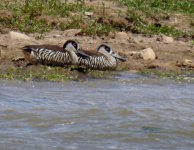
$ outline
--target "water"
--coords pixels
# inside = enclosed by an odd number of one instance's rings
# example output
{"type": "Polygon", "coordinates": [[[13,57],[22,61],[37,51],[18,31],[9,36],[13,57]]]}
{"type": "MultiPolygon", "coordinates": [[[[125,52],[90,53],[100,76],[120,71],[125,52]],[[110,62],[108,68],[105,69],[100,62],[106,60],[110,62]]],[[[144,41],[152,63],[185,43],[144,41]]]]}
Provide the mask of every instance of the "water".
{"type": "Polygon", "coordinates": [[[131,74],[125,74],[112,80],[90,80],[82,82],[69,82],[65,83],[49,82],[34,82],[12,81],[0,80],[0,149],[3,150],[81,150],[154,150],[194,150],[194,97],[194,84],[184,83],[177,83],[172,81],[155,79],[131,74]]]}

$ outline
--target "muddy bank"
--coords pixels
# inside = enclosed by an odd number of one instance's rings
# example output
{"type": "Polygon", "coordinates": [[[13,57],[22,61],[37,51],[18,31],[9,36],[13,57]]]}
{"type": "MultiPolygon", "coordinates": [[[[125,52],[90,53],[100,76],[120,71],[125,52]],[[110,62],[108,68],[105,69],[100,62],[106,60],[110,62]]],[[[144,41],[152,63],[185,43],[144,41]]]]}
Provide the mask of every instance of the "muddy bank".
{"type": "Polygon", "coordinates": [[[69,39],[73,39],[78,41],[83,49],[94,51],[100,44],[105,43],[109,45],[117,52],[127,57],[127,61],[124,63],[119,63],[118,69],[127,70],[134,70],[138,71],[148,69],[155,69],[169,71],[182,71],[193,70],[194,66],[193,60],[194,54],[194,46],[192,41],[186,40],[176,40],[170,37],[167,37],[163,35],[148,37],[138,34],[133,34],[124,32],[110,33],[109,36],[103,37],[98,37],[82,36],[78,35],[81,30],[74,29],[63,31],[53,31],[45,34],[45,37],[41,39],[37,39],[37,34],[32,34],[24,35],[26,34],[19,35],[15,34],[15,32],[9,32],[5,34],[0,34],[0,50],[1,54],[0,59],[0,70],[5,69],[17,67],[24,67],[19,62],[19,60],[24,58],[23,54],[20,48],[28,44],[54,44],[62,46],[65,41],[69,39]],[[148,52],[146,57],[142,56],[142,54],[147,48],[151,49],[153,53],[148,52]]]}
{"type": "MultiPolygon", "coordinates": [[[[21,3],[16,2],[12,4],[11,1],[4,0],[8,5],[1,5],[2,8],[0,20],[3,22],[0,25],[0,66],[1,76],[4,77],[4,73],[13,74],[15,70],[22,73],[29,72],[36,70],[45,74],[49,74],[49,70],[55,70],[55,67],[47,67],[50,69],[44,69],[44,66],[35,66],[25,67],[28,63],[24,58],[24,56],[20,48],[26,45],[33,44],[54,44],[62,46],[66,40],[72,39],[78,41],[83,49],[93,51],[95,51],[100,44],[105,43],[111,46],[114,51],[118,52],[127,58],[126,63],[119,63],[117,70],[122,70],[134,72],[153,73],[160,75],[171,73],[176,74],[193,74],[194,70],[194,43],[192,34],[193,30],[192,7],[190,8],[185,2],[185,6],[188,6],[189,11],[183,9],[181,13],[175,9],[165,9],[164,12],[156,12],[152,11],[151,5],[148,3],[150,7],[146,9],[143,7],[130,11],[133,6],[131,3],[127,3],[116,1],[106,1],[98,0],[89,1],[87,0],[80,3],[69,3],[76,1],[71,0],[66,3],[57,2],[55,7],[52,7],[51,3],[39,3],[44,11],[40,12],[38,6],[33,9],[30,7],[35,5],[34,0],[29,6],[25,3],[21,3]],[[55,11],[57,6],[63,6],[67,11],[65,16],[64,13],[64,8],[59,11],[55,11]],[[17,7],[21,15],[16,15],[14,7],[17,7]],[[147,15],[143,12],[149,10],[151,15],[147,15]],[[51,9],[53,12],[49,15],[48,15],[51,9]],[[13,17],[16,17],[15,22],[13,21],[13,17]],[[54,11],[56,16],[52,16],[54,11]],[[24,34],[18,31],[26,32],[24,34]],[[11,68],[12,72],[8,72],[11,68]]],[[[71,72],[72,68],[58,68],[62,70],[60,74],[64,72],[71,72]]],[[[180,3],[175,3],[178,7],[180,3]]],[[[157,6],[162,10],[162,7],[157,6]]],[[[103,71],[100,75],[104,74],[103,71]]]]}

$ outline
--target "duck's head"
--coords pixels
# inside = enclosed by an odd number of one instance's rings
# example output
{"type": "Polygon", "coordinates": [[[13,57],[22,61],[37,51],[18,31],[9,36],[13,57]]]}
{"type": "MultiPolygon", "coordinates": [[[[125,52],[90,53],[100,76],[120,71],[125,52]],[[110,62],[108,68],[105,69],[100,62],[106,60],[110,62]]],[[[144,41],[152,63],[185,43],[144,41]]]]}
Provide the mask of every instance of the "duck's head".
{"type": "Polygon", "coordinates": [[[64,43],[63,48],[64,50],[72,52],[77,52],[80,48],[79,44],[77,44],[79,43],[73,40],[68,40],[64,43]]]}
{"type": "Polygon", "coordinates": [[[114,52],[110,46],[103,44],[99,46],[97,50],[100,54],[101,53],[106,56],[110,56],[114,57],[114,58],[124,62],[125,60],[126,62],[126,58],[123,57],[114,52]]]}
{"type": "Polygon", "coordinates": [[[79,44],[79,43],[73,40],[68,40],[64,43],[63,48],[63,49],[69,52],[76,52],[74,53],[79,54],[83,56],[87,56],[87,54],[85,54],[85,53],[81,51],[79,44]]]}

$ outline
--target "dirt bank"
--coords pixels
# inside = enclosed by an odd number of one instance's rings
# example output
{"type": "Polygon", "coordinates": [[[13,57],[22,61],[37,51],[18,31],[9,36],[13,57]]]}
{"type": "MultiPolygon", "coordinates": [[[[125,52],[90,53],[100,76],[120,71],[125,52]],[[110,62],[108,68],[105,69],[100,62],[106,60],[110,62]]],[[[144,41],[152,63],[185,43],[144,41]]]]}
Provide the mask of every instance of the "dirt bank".
{"type": "MultiPolygon", "coordinates": [[[[3,22],[0,25],[0,66],[1,76],[4,77],[3,73],[10,69],[25,69],[25,71],[32,71],[45,68],[43,67],[35,66],[25,67],[27,63],[20,48],[29,44],[54,44],[62,46],[65,41],[71,39],[78,41],[83,49],[94,51],[100,44],[105,43],[111,46],[114,51],[118,52],[126,57],[127,61],[118,65],[118,70],[125,70],[135,72],[160,72],[165,73],[172,72],[176,74],[193,74],[194,70],[194,50],[193,31],[192,8],[181,10],[186,13],[176,12],[174,9],[166,9],[164,13],[159,12],[155,16],[150,7],[150,11],[151,15],[146,16],[144,12],[148,8],[139,7],[139,12],[134,9],[131,13],[130,8],[134,7],[130,2],[127,9],[126,2],[121,3],[118,1],[113,1],[107,0],[103,1],[99,0],[86,0],[80,3],[76,3],[72,4],[68,3],[62,3],[55,1],[56,7],[63,5],[67,14],[63,16],[64,11],[63,6],[57,13],[55,8],[51,7],[53,3],[49,4],[43,1],[40,3],[32,3],[33,9],[28,4],[23,6],[24,2],[20,3],[16,1],[13,6],[12,1],[3,0],[10,5],[2,5],[2,11],[0,11],[0,20],[3,22]],[[43,11],[39,12],[39,8],[40,4],[43,11]],[[56,12],[55,16],[47,14],[56,12]],[[14,11],[21,10],[19,15],[14,11]],[[190,12],[190,16],[185,14],[190,12]],[[19,34],[23,31],[27,32],[21,34],[19,34]],[[31,10],[27,11],[29,6],[31,10]],[[27,33],[29,32],[36,32],[34,33],[27,33]],[[13,8],[18,7],[18,9],[13,8]],[[11,31],[16,31],[16,33],[11,31]]],[[[185,3],[185,6],[190,6],[185,3]]]]}
{"type": "Polygon", "coordinates": [[[54,31],[47,33],[43,39],[36,39],[36,34],[30,34],[25,37],[13,37],[12,33],[0,34],[0,49],[1,53],[0,66],[0,70],[15,67],[22,67],[22,64],[17,63],[20,58],[24,58],[23,54],[20,48],[28,44],[54,44],[62,46],[65,41],[69,39],[73,39],[78,41],[83,49],[94,51],[100,44],[105,43],[111,46],[115,51],[120,53],[127,57],[127,61],[124,63],[119,63],[118,69],[131,70],[137,70],[137,71],[149,69],[157,69],[167,71],[182,71],[193,70],[194,67],[192,62],[194,55],[194,46],[192,41],[176,40],[171,39],[166,41],[167,36],[156,36],[148,37],[138,34],[134,34],[123,32],[111,33],[106,37],[98,37],[80,36],[79,34],[80,30],[74,29],[70,30],[62,31],[54,31]],[[135,53],[140,52],[146,48],[152,48],[156,56],[154,60],[146,60],[135,53]]]}

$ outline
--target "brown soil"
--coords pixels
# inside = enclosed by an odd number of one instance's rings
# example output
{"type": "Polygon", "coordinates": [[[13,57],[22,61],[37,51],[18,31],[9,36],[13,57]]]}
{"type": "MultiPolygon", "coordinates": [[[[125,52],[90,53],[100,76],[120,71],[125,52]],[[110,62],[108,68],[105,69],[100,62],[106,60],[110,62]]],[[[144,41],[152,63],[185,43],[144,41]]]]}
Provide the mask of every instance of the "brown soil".
{"type": "Polygon", "coordinates": [[[191,41],[176,41],[176,40],[171,43],[165,43],[162,41],[158,41],[159,36],[150,37],[146,37],[142,35],[137,35],[129,33],[122,32],[118,33],[113,33],[106,37],[99,37],[79,36],[78,34],[81,30],[70,29],[72,30],[60,31],[53,31],[45,35],[44,39],[36,40],[36,34],[29,34],[30,39],[28,40],[14,39],[10,37],[9,33],[5,34],[0,34],[0,48],[1,54],[0,65],[0,69],[4,69],[12,67],[17,67],[21,65],[16,60],[22,60],[24,56],[20,48],[28,44],[54,44],[62,46],[65,41],[69,39],[73,39],[78,41],[83,49],[88,50],[95,51],[98,46],[103,43],[107,43],[109,45],[117,52],[119,52],[127,57],[127,62],[119,64],[119,68],[123,68],[126,70],[138,70],[136,71],[147,69],[158,69],[162,70],[171,71],[188,70],[193,69],[192,64],[191,66],[185,65],[181,65],[184,59],[193,60],[194,54],[194,47],[191,41]],[[129,55],[131,51],[140,51],[143,49],[148,47],[152,48],[156,54],[157,58],[154,60],[144,60],[138,57],[129,55]]]}

